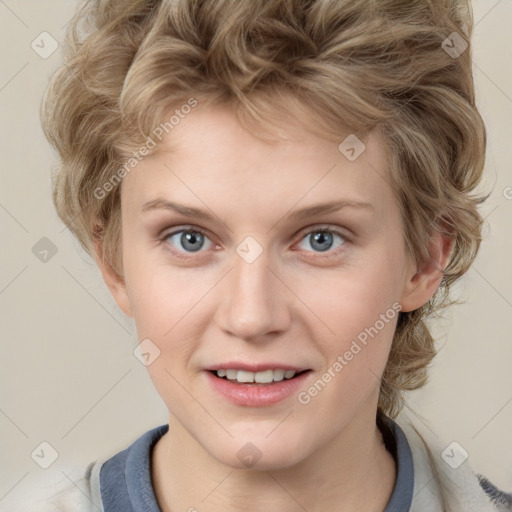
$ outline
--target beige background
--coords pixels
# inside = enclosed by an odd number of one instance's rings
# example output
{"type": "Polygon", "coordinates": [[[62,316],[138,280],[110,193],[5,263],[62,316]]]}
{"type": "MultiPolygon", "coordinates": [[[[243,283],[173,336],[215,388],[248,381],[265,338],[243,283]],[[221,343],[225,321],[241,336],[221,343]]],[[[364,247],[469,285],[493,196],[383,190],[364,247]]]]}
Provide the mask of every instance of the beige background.
{"type": "MultiPolygon", "coordinates": [[[[74,468],[123,449],[146,430],[167,421],[165,407],[154,390],[144,367],[131,353],[137,344],[132,323],[119,312],[93,264],[59,221],[51,203],[51,168],[55,159],[41,132],[38,112],[41,95],[50,73],[60,60],[59,50],[44,60],[30,46],[44,30],[59,42],[76,3],[71,1],[0,0],[0,67],[1,157],[0,212],[2,247],[0,273],[1,338],[0,451],[0,507],[25,494],[42,475],[74,479],[74,468]],[[43,470],[31,459],[31,452],[43,441],[49,442],[60,455],[50,469],[43,470]],[[31,251],[41,237],[48,237],[57,248],[57,253],[44,264],[31,251]]],[[[409,396],[411,407],[421,413],[432,430],[447,444],[456,439],[469,453],[470,464],[504,490],[512,490],[512,205],[512,0],[475,1],[474,69],[479,104],[488,128],[487,184],[495,190],[484,209],[487,222],[485,241],[474,266],[455,291],[468,302],[455,308],[436,328],[441,350],[433,365],[430,384],[409,396]]]]}

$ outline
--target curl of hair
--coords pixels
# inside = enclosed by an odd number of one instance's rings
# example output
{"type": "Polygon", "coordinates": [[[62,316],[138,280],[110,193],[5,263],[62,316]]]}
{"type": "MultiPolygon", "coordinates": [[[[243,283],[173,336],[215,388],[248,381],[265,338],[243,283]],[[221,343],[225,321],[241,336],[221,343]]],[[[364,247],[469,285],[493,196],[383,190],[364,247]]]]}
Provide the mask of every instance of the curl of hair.
{"type": "Polygon", "coordinates": [[[58,214],[90,255],[100,240],[103,256],[122,277],[122,256],[119,251],[121,182],[99,200],[96,192],[113,177],[171,110],[195,97],[200,104],[224,104],[233,107],[241,123],[253,130],[278,125],[282,110],[307,120],[309,129],[338,143],[347,126],[361,139],[372,129],[380,130],[388,143],[391,184],[401,209],[406,247],[418,263],[429,260],[429,238],[438,231],[453,239],[453,250],[439,290],[426,305],[412,312],[401,312],[381,385],[378,409],[394,418],[402,406],[401,393],[423,386],[427,379],[427,367],[437,351],[425,321],[427,317],[449,304],[449,286],[468,270],[477,253],[481,240],[482,219],[477,208],[486,197],[474,193],[483,173],[487,131],[475,104],[470,45],[455,59],[442,48],[443,41],[455,31],[470,44],[473,21],[469,1],[454,0],[240,0],[86,0],[68,28],[64,46],[64,65],[52,76],[42,107],[43,129],[58,152],[61,161],[54,188],[54,201],[58,214]]]}

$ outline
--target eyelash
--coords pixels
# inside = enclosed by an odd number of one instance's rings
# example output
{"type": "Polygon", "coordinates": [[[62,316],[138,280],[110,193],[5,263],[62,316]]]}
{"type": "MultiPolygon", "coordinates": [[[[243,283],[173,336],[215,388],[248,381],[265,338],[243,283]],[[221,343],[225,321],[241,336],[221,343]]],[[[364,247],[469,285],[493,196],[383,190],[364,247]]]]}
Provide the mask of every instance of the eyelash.
{"type": "MultiPolygon", "coordinates": [[[[314,258],[326,259],[334,256],[338,256],[338,252],[343,251],[346,244],[350,241],[346,234],[340,230],[324,225],[319,225],[312,228],[307,228],[299,233],[300,238],[297,244],[306,238],[307,235],[320,232],[338,235],[344,242],[334,250],[328,250],[324,253],[311,251],[306,252],[312,252],[317,255],[314,258]],[[321,255],[325,253],[325,257],[321,255]]],[[[189,260],[193,257],[193,253],[185,253],[171,248],[170,244],[166,243],[169,238],[179,233],[188,232],[198,233],[209,239],[208,233],[202,229],[194,226],[187,226],[177,230],[165,233],[159,240],[160,243],[164,244],[165,249],[180,259],[185,260],[189,260]],[[190,254],[190,256],[184,256],[184,254],[190,254]]],[[[200,250],[197,253],[204,252],[200,250]]],[[[216,244],[212,241],[214,245],[216,244]]]]}

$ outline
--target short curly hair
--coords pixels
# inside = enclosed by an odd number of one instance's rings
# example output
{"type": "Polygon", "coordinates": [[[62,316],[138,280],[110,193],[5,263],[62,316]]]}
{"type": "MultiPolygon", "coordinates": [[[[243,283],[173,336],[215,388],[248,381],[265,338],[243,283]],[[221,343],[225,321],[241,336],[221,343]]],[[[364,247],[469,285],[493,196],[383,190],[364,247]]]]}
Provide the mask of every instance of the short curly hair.
{"type": "Polygon", "coordinates": [[[468,270],[479,249],[483,221],[477,206],[488,197],[475,193],[483,173],[487,131],[475,103],[470,44],[474,17],[468,0],[86,0],[68,27],[63,49],[64,63],[50,80],[41,110],[45,134],[61,156],[53,194],[57,213],[91,256],[96,241],[102,241],[103,254],[122,279],[122,257],[119,253],[121,181],[99,200],[97,189],[109,180],[171,110],[193,98],[203,104],[224,104],[233,107],[240,121],[253,128],[279,122],[278,110],[311,115],[308,128],[340,143],[340,127],[348,127],[360,138],[375,128],[385,135],[392,185],[401,209],[407,250],[419,263],[429,257],[429,239],[438,230],[453,239],[453,249],[440,286],[429,302],[412,312],[400,312],[388,360],[381,383],[378,410],[394,418],[402,407],[402,392],[421,387],[427,380],[427,368],[437,350],[426,323],[427,317],[449,304],[449,286],[468,270]]]}

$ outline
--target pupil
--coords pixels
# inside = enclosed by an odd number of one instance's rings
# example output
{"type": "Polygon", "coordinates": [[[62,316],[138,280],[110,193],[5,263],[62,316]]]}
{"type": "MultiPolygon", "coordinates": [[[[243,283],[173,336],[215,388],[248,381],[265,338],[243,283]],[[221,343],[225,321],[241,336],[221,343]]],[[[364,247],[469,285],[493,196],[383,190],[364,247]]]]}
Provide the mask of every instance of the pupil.
{"type": "Polygon", "coordinates": [[[312,242],[312,246],[316,248],[317,250],[321,251],[325,251],[329,249],[332,244],[332,233],[321,231],[312,236],[313,241],[312,242]],[[324,245],[327,241],[327,246],[322,246],[323,243],[324,245]]]}
{"type": "Polygon", "coordinates": [[[196,251],[200,249],[202,245],[202,243],[197,244],[198,240],[201,242],[202,235],[195,232],[189,232],[191,231],[183,233],[181,238],[182,246],[188,250],[192,251],[196,251]]]}

